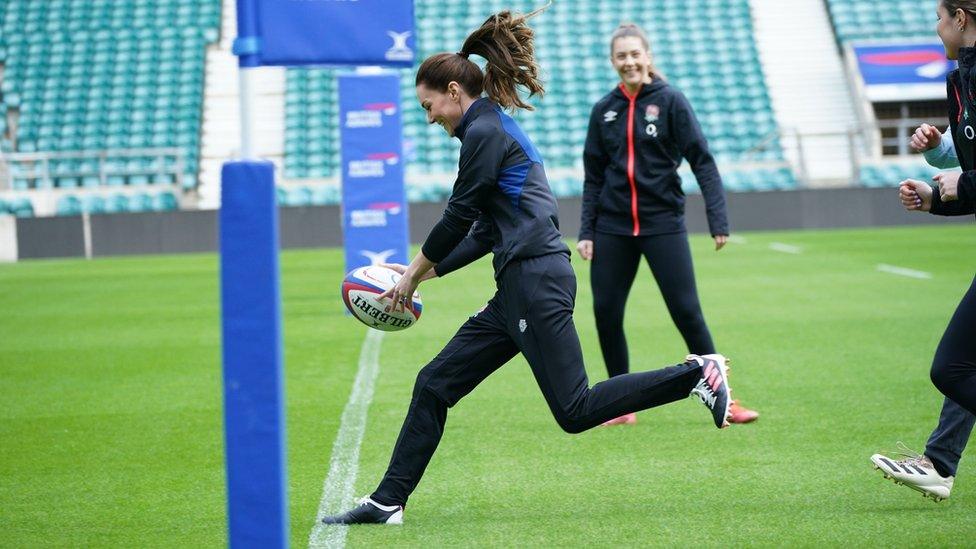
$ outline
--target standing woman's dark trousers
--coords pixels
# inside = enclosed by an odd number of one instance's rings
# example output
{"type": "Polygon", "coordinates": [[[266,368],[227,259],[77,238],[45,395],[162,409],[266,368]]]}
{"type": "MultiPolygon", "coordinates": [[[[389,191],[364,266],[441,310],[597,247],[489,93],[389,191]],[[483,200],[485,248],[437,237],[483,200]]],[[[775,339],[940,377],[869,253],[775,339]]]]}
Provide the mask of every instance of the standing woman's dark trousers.
{"type": "Polygon", "coordinates": [[[947,397],[971,413],[976,415],[976,278],[958,306],[946,330],[936,352],[931,371],[931,378],[936,387],[947,397]]]}
{"type": "Polygon", "coordinates": [[[645,258],[655,278],[671,317],[685,341],[690,353],[701,355],[715,353],[714,345],[703,316],[697,292],[690,249],[686,232],[638,237],[608,234],[596,232],[595,236],[591,269],[591,281],[597,330],[604,359],[610,378],[629,372],[629,356],[623,324],[625,305],[639,266],[641,255],[645,258]]]}

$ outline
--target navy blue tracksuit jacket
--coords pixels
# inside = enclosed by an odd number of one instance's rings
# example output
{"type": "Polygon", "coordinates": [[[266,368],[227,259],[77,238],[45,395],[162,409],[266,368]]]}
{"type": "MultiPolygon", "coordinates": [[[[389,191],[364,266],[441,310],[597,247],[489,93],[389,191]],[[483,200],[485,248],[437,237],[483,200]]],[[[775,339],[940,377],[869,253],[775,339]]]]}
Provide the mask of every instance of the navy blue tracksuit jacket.
{"type": "Polygon", "coordinates": [[[468,108],[454,133],[462,141],[457,179],[452,194],[441,221],[432,229],[422,249],[427,258],[437,264],[436,272],[440,277],[483,256],[490,251],[494,252],[493,264],[496,278],[511,261],[559,252],[569,253],[559,231],[558,208],[547,181],[541,155],[511,117],[504,113],[499,106],[486,98],[480,98],[468,108]]]}

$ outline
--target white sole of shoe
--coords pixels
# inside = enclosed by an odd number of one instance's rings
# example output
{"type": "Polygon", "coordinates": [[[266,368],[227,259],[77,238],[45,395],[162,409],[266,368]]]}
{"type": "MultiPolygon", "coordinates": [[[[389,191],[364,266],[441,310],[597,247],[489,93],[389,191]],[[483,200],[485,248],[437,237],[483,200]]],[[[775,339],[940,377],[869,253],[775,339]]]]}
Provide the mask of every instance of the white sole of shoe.
{"type": "Polygon", "coordinates": [[[390,525],[403,525],[403,510],[401,509],[396,512],[388,518],[385,524],[390,525]]]}
{"type": "Polygon", "coordinates": [[[900,480],[879,465],[872,459],[873,468],[882,472],[884,478],[891,481],[895,484],[907,487],[921,494],[925,498],[930,499],[938,503],[948,499],[948,495],[943,496],[925,489],[917,485],[900,480]]]}

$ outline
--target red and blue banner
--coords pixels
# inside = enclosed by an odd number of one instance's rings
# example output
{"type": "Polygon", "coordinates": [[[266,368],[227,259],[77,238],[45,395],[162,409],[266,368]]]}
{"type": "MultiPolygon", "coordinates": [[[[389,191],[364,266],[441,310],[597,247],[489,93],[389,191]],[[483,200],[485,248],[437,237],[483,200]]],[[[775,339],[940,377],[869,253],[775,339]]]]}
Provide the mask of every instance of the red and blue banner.
{"type": "Polygon", "coordinates": [[[408,67],[413,66],[415,49],[413,0],[237,0],[238,36],[234,44],[234,53],[240,56],[240,66],[250,67],[266,65],[281,66],[316,65],[374,65],[408,67]]]}
{"type": "Polygon", "coordinates": [[[944,99],[946,92],[945,80],[947,73],[956,67],[956,63],[946,59],[944,48],[940,42],[930,43],[911,43],[879,45],[875,44],[852,44],[852,50],[868,99],[875,102],[888,101],[923,100],[944,99]]]}
{"type": "Polygon", "coordinates": [[[342,155],[342,197],[344,242],[347,273],[358,267],[381,263],[408,263],[408,214],[404,183],[404,166],[402,146],[402,125],[399,105],[400,95],[400,78],[392,74],[368,75],[351,74],[339,76],[339,93],[340,139],[342,155]]]}

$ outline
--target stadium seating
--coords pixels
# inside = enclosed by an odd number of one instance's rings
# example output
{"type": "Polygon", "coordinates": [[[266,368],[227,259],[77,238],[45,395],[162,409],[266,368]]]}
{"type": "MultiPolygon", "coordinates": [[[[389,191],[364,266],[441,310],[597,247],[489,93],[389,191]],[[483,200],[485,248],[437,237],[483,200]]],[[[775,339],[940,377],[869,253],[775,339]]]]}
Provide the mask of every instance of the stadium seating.
{"type": "Polygon", "coordinates": [[[65,195],[58,199],[56,206],[56,215],[62,216],[79,215],[83,213],[94,214],[150,212],[172,211],[178,209],[178,200],[172,192],[166,191],[159,193],[142,192],[134,194],[88,195],[78,196],[71,194],[65,195]]]}
{"type": "MultiPolygon", "coordinates": [[[[540,149],[548,167],[580,167],[590,108],[618,82],[609,61],[609,36],[621,21],[636,21],[649,32],[657,67],[692,101],[715,156],[722,162],[734,162],[777,127],[754,42],[748,0],[689,0],[681,3],[662,0],[576,0],[556,3],[531,24],[536,32],[536,52],[548,90],[544,101],[532,100],[540,108],[533,112],[520,112],[516,117],[540,149]],[[722,17],[688,17],[693,13],[720,13],[722,17]]],[[[324,69],[290,69],[287,81],[285,155],[285,175],[295,178],[339,176],[336,85],[334,71],[324,69]]],[[[456,51],[470,31],[479,26],[491,12],[509,7],[526,13],[540,4],[529,0],[482,3],[450,2],[446,0],[416,0],[418,60],[441,51],[456,51]]],[[[427,126],[425,113],[416,102],[412,70],[401,72],[405,150],[408,174],[451,172],[456,169],[459,142],[445,138],[440,128],[427,126]]],[[[763,188],[795,185],[795,179],[776,170],[759,171],[747,178],[763,188]]],[[[782,148],[774,141],[767,150],[748,156],[750,161],[783,160],[782,148]]],[[[558,193],[580,194],[582,181],[552,183],[558,193]]],[[[410,199],[443,193],[439,191],[408,190],[410,199]]]]}
{"type": "Polygon", "coordinates": [[[902,38],[933,38],[935,29],[935,2],[924,2],[917,0],[828,0],[827,2],[837,38],[841,43],[858,40],[902,38]]]}
{"type": "Polygon", "coordinates": [[[316,186],[278,187],[276,190],[276,196],[278,204],[282,206],[308,206],[337,205],[340,203],[341,193],[339,187],[327,185],[320,185],[316,186]]]}
{"type": "Polygon", "coordinates": [[[862,186],[873,187],[891,187],[898,186],[904,179],[913,179],[930,182],[932,176],[939,172],[939,170],[926,164],[917,162],[903,163],[890,162],[884,163],[880,162],[862,166],[860,170],[860,182],[862,186]]]}
{"type": "MultiPolygon", "coordinates": [[[[176,147],[185,150],[185,186],[195,186],[198,165],[204,78],[205,45],[218,39],[221,0],[7,0],[0,5],[3,17],[1,51],[5,65],[0,111],[18,108],[17,152],[176,147]]],[[[51,163],[57,186],[69,187],[97,185],[98,181],[76,177],[72,173],[91,168],[78,160],[60,160],[51,163]]],[[[113,178],[111,184],[152,184],[163,180],[147,175],[113,178]]],[[[146,160],[120,158],[119,162],[134,162],[133,169],[145,168],[146,160]]],[[[15,189],[33,186],[33,181],[15,180],[15,189]]],[[[11,151],[12,142],[6,139],[2,145],[4,151],[11,151]]]]}
{"type": "Polygon", "coordinates": [[[331,176],[339,171],[338,98],[336,80],[332,72],[320,69],[292,69],[287,72],[285,107],[286,126],[285,145],[285,176],[295,178],[314,176],[331,176]]]}
{"type": "Polygon", "coordinates": [[[16,197],[8,200],[0,199],[0,215],[12,215],[18,217],[34,217],[34,208],[32,203],[27,197],[16,197]]]}

